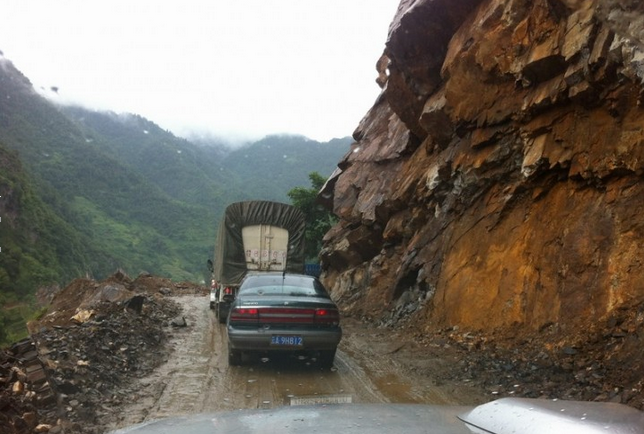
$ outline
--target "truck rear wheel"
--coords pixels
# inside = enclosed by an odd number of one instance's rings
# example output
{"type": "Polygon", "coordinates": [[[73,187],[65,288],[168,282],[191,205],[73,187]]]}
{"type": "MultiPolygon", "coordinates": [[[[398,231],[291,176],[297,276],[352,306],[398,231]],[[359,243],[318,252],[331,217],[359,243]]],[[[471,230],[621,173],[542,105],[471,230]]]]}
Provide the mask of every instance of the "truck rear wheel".
{"type": "Polygon", "coordinates": [[[224,324],[226,322],[227,316],[225,311],[223,308],[221,303],[218,303],[217,306],[216,313],[218,320],[220,324],[224,324]]]}

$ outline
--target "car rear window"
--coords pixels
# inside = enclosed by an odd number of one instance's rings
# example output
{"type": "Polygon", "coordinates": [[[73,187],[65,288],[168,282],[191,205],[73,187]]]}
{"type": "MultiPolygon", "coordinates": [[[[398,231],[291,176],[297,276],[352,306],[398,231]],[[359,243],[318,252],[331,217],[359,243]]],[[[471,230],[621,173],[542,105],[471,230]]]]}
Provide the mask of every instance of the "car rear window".
{"type": "Polygon", "coordinates": [[[238,294],[253,295],[281,295],[329,297],[327,292],[323,285],[316,279],[304,276],[280,275],[259,276],[249,276],[243,281],[238,294]]]}

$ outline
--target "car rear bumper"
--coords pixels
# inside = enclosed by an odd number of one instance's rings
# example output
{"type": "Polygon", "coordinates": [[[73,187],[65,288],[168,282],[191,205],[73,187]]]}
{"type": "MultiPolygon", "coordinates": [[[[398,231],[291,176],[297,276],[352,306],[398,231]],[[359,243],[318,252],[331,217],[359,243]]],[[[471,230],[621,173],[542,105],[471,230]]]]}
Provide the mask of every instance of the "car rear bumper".
{"type": "Polygon", "coordinates": [[[341,339],[342,331],[340,327],[328,330],[310,330],[256,329],[241,329],[228,326],[228,340],[229,348],[244,351],[306,351],[335,350],[341,339]],[[298,336],[302,338],[302,345],[295,346],[281,345],[271,345],[272,336],[298,336]]]}

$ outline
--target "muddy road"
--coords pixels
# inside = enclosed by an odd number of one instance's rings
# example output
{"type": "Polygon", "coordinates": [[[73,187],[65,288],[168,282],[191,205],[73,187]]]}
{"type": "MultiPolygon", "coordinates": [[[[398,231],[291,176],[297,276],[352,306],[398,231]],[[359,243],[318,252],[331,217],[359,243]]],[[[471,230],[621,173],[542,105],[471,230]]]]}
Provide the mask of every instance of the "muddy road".
{"type": "Polygon", "coordinates": [[[426,352],[390,332],[367,328],[356,320],[342,319],[343,337],[332,369],[319,367],[315,360],[285,356],[273,358],[246,359],[242,366],[228,366],[226,333],[225,326],[218,323],[204,296],[181,296],[173,299],[181,305],[188,327],[174,329],[170,343],[172,351],[166,362],[151,375],[140,379],[130,387],[130,403],[115,419],[109,430],[148,420],[177,415],[251,408],[268,408],[319,401],[329,402],[378,403],[383,402],[453,404],[477,404],[485,399],[466,385],[441,383],[432,373],[434,368],[446,367],[451,362],[426,357],[426,352]]]}

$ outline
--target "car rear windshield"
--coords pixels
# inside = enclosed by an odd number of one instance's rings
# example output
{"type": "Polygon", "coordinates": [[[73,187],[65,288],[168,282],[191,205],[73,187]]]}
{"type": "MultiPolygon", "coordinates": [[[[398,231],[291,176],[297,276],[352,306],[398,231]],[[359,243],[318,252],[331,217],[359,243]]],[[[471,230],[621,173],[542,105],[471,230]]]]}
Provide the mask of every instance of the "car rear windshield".
{"type": "Polygon", "coordinates": [[[239,295],[279,295],[302,296],[312,296],[329,298],[329,296],[323,285],[316,279],[304,276],[280,275],[270,275],[266,276],[249,276],[242,284],[239,291],[239,295]]]}

